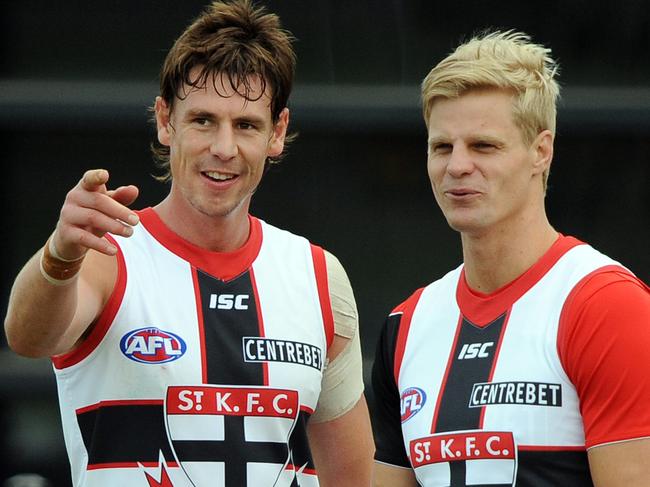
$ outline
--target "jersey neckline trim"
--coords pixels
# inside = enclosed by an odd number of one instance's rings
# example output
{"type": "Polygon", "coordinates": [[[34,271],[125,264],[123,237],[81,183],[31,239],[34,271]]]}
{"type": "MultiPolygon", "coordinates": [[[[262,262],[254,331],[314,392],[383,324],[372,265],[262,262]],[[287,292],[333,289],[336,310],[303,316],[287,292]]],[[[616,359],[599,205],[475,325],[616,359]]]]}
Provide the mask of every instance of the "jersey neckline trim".
{"type": "Polygon", "coordinates": [[[149,207],[137,212],[140,218],[141,223],[152,236],[163,246],[195,267],[223,281],[228,281],[237,277],[249,269],[258,255],[262,245],[263,235],[261,221],[253,216],[248,215],[250,230],[249,236],[245,244],[237,250],[230,252],[220,252],[210,251],[195,245],[176,234],[163,222],[153,208],[149,207]]]}
{"type": "Polygon", "coordinates": [[[456,297],[461,313],[476,326],[482,327],[487,325],[508,309],[540,280],[557,262],[567,252],[574,247],[585,244],[578,239],[560,234],[554,243],[541,258],[519,277],[492,293],[484,294],[473,290],[468,286],[463,266],[457,285],[456,297]]]}

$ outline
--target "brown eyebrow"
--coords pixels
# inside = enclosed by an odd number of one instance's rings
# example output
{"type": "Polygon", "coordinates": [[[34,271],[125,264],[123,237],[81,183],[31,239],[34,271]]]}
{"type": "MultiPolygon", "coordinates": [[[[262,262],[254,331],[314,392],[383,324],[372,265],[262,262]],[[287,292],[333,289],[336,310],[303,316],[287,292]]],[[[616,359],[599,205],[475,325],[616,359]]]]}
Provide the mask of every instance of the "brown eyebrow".
{"type": "Polygon", "coordinates": [[[242,116],[235,117],[234,121],[237,122],[243,122],[250,123],[257,126],[262,126],[264,125],[266,121],[264,118],[255,116],[253,115],[240,115],[242,116]]]}
{"type": "MultiPolygon", "coordinates": [[[[204,118],[208,120],[214,120],[219,117],[212,112],[205,110],[196,108],[194,109],[190,109],[186,112],[185,117],[187,119],[200,118],[204,118]]],[[[253,125],[259,126],[263,126],[266,121],[264,118],[249,114],[243,114],[236,117],[232,120],[236,123],[249,123],[253,125]]]]}
{"type": "Polygon", "coordinates": [[[199,109],[191,109],[186,112],[185,117],[189,119],[194,118],[200,118],[213,119],[215,115],[205,110],[199,109]]]}

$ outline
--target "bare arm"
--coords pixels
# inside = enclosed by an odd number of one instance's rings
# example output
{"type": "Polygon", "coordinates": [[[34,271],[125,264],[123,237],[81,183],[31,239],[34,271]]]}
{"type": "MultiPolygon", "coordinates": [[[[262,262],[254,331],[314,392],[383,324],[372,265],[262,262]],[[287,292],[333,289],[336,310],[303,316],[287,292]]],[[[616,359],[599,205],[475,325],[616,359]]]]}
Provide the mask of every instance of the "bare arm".
{"type": "Polygon", "coordinates": [[[350,282],[340,262],[331,254],[325,251],[329,291],[334,321],[334,339],[328,350],[328,364],[323,376],[319,401],[307,429],[308,437],[320,484],[325,487],[362,487],[370,485],[374,447],[368,410],[363,392],[362,363],[357,310],[350,282]]]}
{"type": "Polygon", "coordinates": [[[377,462],[375,461],[373,475],[373,487],[416,487],[418,484],[412,469],[389,465],[377,462]]]}
{"type": "Polygon", "coordinates": [[[39,250],[26,264],[17,277],[11,292],[5,324],[5,330],[10,347],[19,354],[32,357],[50,356],[66,352],[72,349],[101,311],[112,290],[116,268],[115,255],[117,249],[102,236],[108,232],[127,236],[132,233],[131,226],[121,222],[137,223],[137,215],[123,205],[130,204],[137,196],[138,190],[133,186],[121,187],[109,192],[105,185],[108,180],[108,172],[104,170],[93,170],[85,173],[82,179],[66,196],[55,231],[50,238],[53,243],[42,262],[45,249],[39,250]],[[57,275],[51,275],[47,263],[51,261],[62,268],[75,266],[70,261],[78,261],[83,258],[80,271],[63,280],[57,275]]]}
{"type": "Polygon", "coordinates": [[[644,438],[594,447],[588,450],[588,457],[593,480],[596,487],[645,487],[650,486],[650,438],[644,438]]]}
{"type": "Polygon", "coordinates": [[[308,425],[308,437],[320,483],[324,487],[358,487],[369,486],[371,482],[372,461],[374,450],[367,407],[363,395],[354,407],[342,416],[331,421],[308,425]]]}

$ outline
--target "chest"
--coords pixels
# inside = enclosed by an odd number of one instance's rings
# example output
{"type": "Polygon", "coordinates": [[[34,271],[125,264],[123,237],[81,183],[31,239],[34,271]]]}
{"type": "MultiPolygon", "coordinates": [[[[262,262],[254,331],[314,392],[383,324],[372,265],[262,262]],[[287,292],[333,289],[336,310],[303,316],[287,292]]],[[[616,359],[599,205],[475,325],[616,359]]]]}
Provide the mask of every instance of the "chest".
{"type": "Polygon", "coordinates": [[[575,389],[563,370],[557,351],[558,324],[564,301],[560,295],[540,297],[547,293],[546,289],[532,291],[504,309],[496,318],[482,326],[477,326],[464,316],[456,303],[453,293],[440,292],[424,294],[412,316],[400,369],[398,385],[401,396],[402,431],[406,450],[419,478],[428,479],[452,478],[454,469],[462,468],[464,478],[486,479],[493,475],[495,481],[512,484],[517,468],[523,467],[519,460],[523,452],[584,447],[584,434],[575,389]]]}

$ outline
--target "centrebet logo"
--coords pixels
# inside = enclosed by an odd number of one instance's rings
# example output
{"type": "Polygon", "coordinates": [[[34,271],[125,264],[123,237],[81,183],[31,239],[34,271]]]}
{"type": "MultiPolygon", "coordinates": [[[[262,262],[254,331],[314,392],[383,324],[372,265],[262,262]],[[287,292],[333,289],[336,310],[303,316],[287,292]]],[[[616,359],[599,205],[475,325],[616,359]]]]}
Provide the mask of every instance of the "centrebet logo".
{"type": "Polygon", "coordinates": [[[274,389],[266,387],[203,386],[173,386],[168,388],[165,404],[165,413],[167,433],[176,458],[189,479],[197,486],[289,486],[294,485],[296,475],[291,464],[291,453],[289,447],[289,437],[296,423],[300,407],[298,392],[294,390],[274,389]]]}

